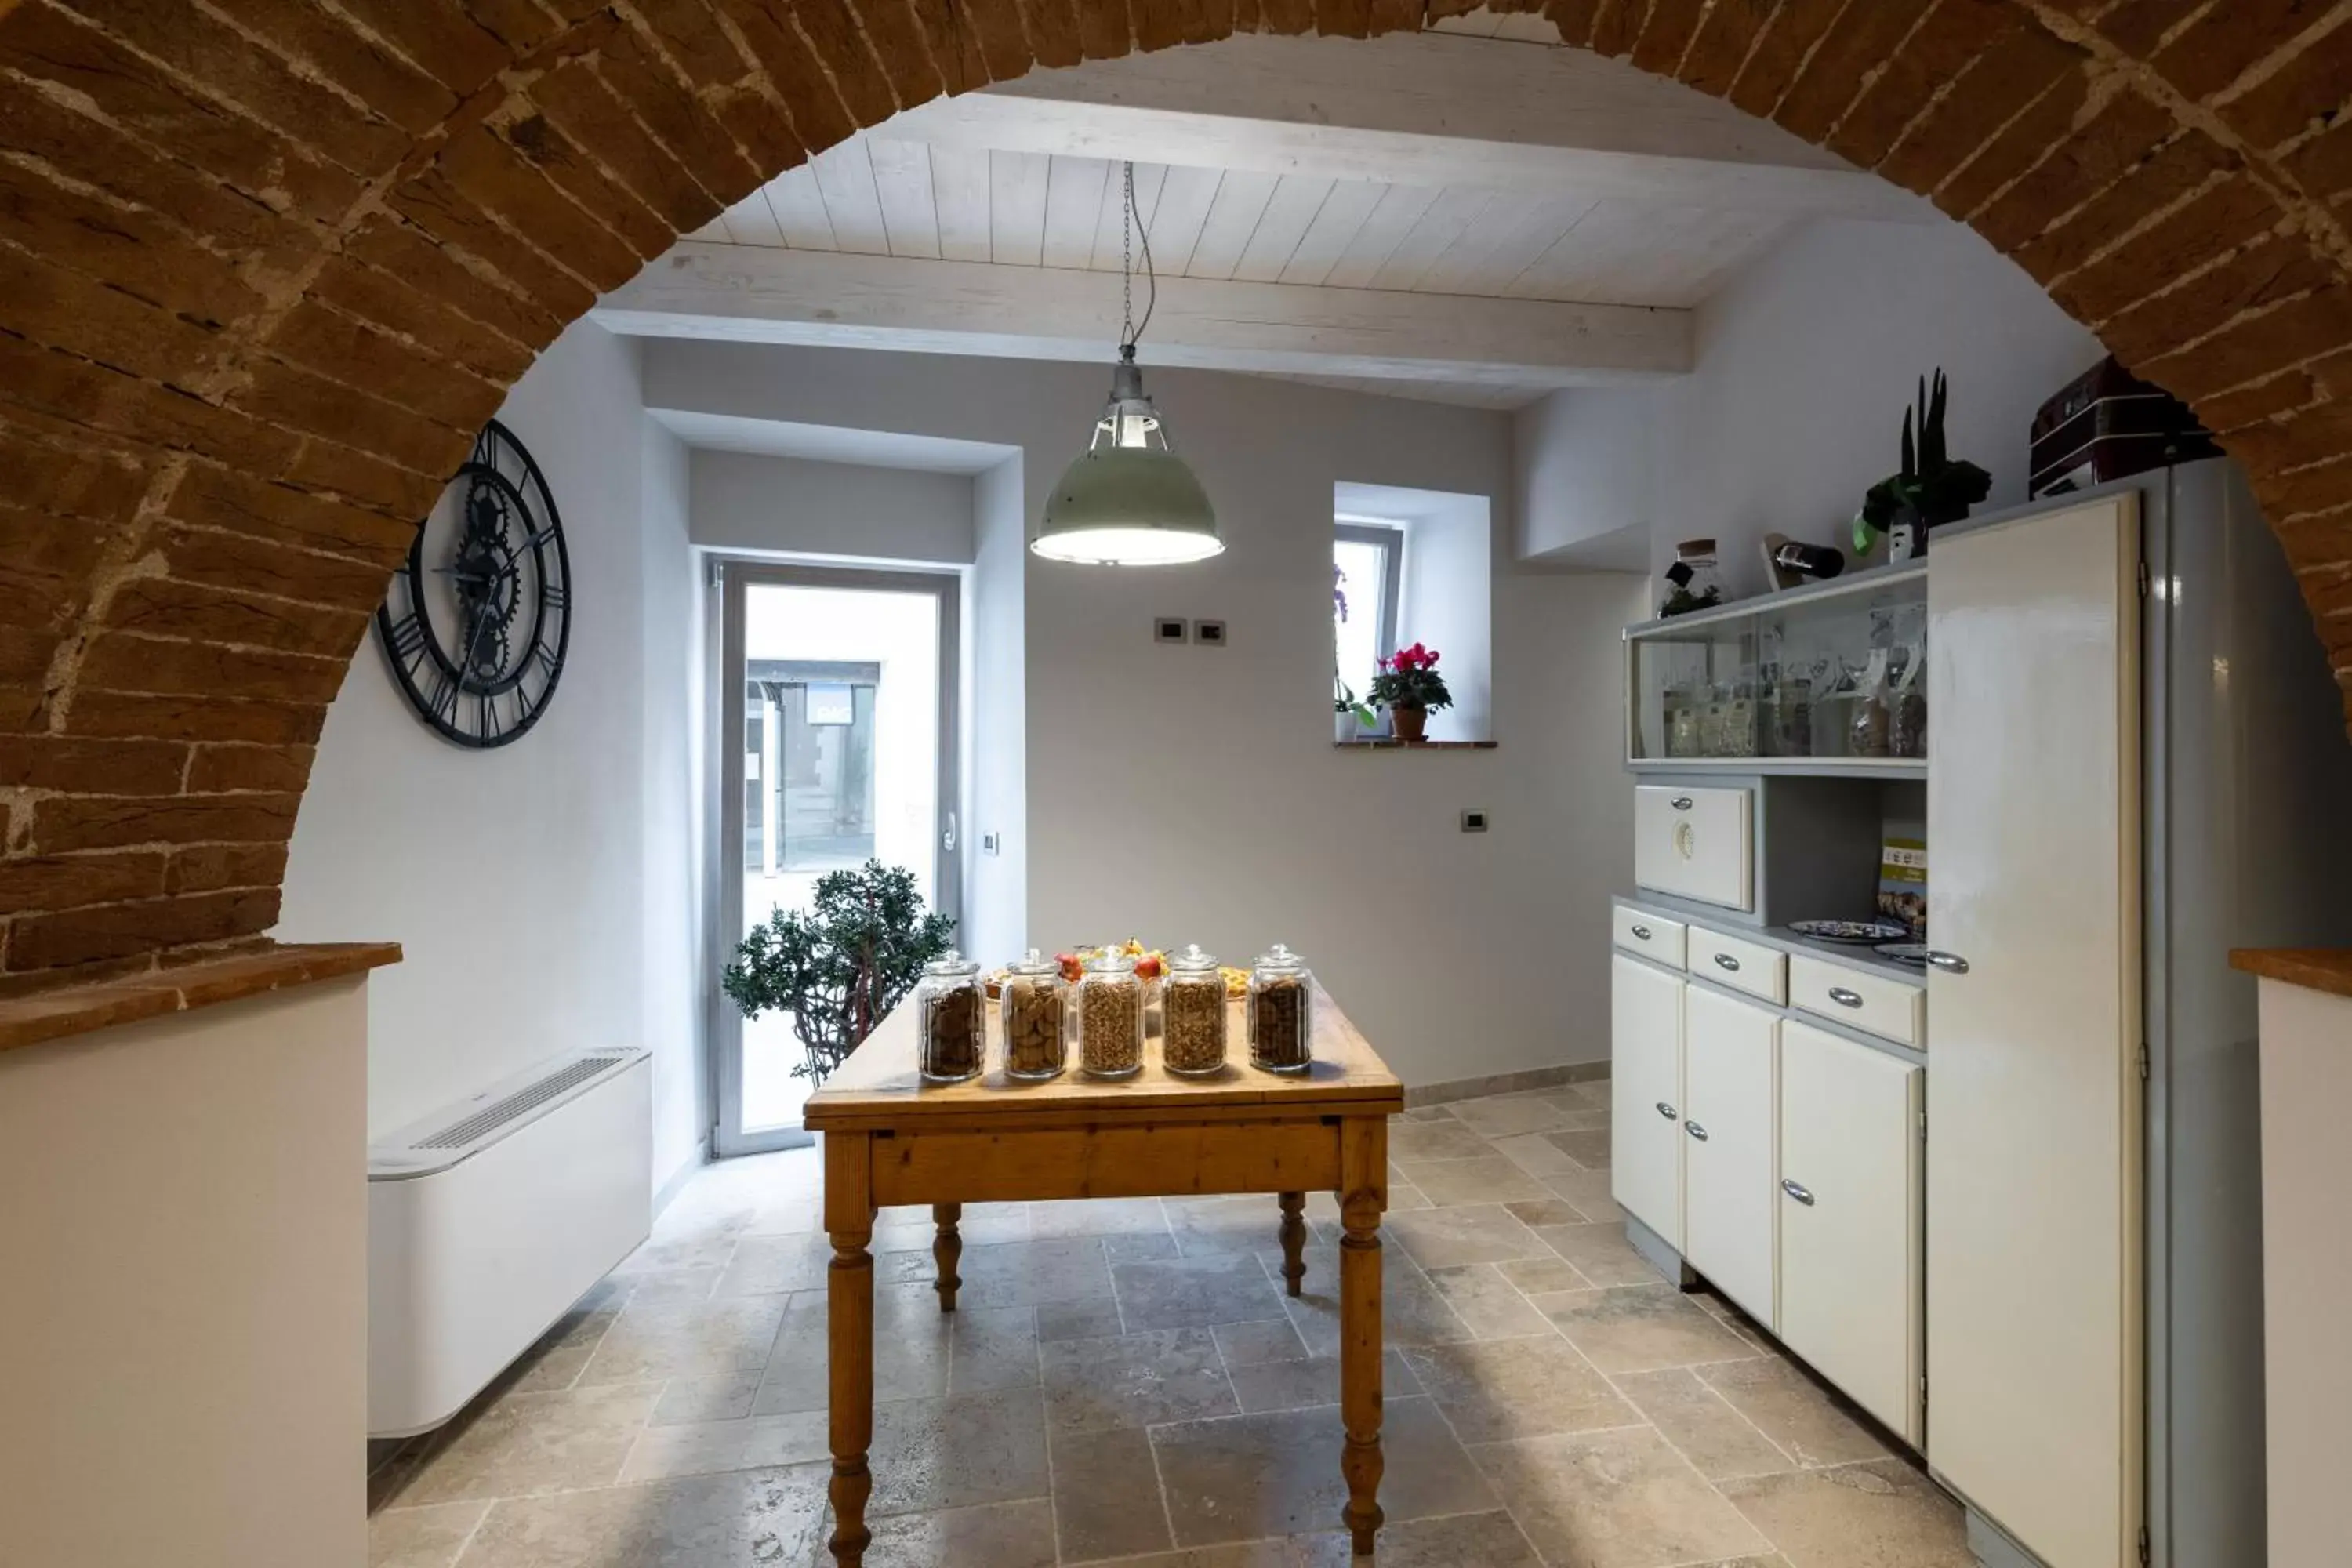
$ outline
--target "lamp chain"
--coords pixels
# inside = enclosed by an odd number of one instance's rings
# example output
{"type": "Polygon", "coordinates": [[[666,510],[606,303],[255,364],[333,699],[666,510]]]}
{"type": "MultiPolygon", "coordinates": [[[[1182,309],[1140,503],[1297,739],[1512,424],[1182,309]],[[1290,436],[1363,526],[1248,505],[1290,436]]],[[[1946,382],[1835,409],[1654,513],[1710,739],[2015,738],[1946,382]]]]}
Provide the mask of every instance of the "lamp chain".
{"type": "Polygon", "coordinates": [[[1135,189],[1133,163],[1128,160],[1123,167],[1122,254],[1122,349],[1132,349],[1140,337],[1156,308],[1156,272],[1152,261],[1148,231],[1141,219],[1135,189]],[[1146,310],[1140,323],[1134,319],[1132,308],[1132,279],[1133,249],[1139,239],[1146,271],[1148,290],[1146,310]]]}

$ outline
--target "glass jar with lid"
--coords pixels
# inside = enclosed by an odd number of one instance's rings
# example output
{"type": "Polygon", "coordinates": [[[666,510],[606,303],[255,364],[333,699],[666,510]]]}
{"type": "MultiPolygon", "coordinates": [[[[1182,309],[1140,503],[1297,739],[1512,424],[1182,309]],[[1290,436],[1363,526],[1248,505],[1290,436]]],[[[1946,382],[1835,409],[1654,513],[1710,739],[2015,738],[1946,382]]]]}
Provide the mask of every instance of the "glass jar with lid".
{"type": "Polygon", "coordinates": [[[1140,1071],[1145,1018],[1144,984],[1136,973],[1137,958],[1117,948],[1108,949],[1086,963],[1076,990],[1080,1070],[1088,1076],[1102,1079],[1125,1079],[1140,1071]]]}
{"type": "Polygon", "coordinates": [[[1249,981],[1246,1012],[1253,1066],[1273,1073],[1301,1073],[1312,1066],[1312,976],[1301,958],[1280,943],[1257,958],[1249,981]]]}
{"type": "Polygon", "coordinates": [[[1202,951],[1196,942],[1170,959],[1162,991],[1162,1061],[1168,1071],[1182,1076],[1209,1076],[1222,1071],[1227,1053],[1227,996],[1223,975],[1215,957],[1202,951]]]}
{"type": "Polygon", "coordinates": [[[1034,1082],[1058,1077],[1066,1068],[1066,987],[1056,962],[1033,948],[1019,961],[1007,967],[1001,996],[1001,1022],[1004,1046],[1004,1071],[1012,1079],[1034,1082]]]}
{"type": "Polygon", "coordinates": [[[961,1082],[980,1075],[984,1063],[986,996],[978,964],[953,950],[924,966],[915,995],[919,1076],[933,1084],[961,1082]]]}

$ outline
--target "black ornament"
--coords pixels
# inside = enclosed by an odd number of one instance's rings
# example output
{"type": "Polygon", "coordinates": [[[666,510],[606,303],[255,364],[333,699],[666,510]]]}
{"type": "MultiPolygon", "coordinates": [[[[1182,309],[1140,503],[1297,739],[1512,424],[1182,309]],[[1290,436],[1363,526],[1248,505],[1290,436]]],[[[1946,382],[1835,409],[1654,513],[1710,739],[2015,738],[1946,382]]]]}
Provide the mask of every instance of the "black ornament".
{"type": "Polygon", "coordinates": [[[422,719],[443,737],[463,747],[484,749],[509,743],[530,729],[545,710],[562,670],[570,633],[568,556],[556,505],[536,462],[510,432],[495,420],[487,424],[432,514],[421,524],[404,568],[396,574],[375,622],[395,679],[422,719]]]}

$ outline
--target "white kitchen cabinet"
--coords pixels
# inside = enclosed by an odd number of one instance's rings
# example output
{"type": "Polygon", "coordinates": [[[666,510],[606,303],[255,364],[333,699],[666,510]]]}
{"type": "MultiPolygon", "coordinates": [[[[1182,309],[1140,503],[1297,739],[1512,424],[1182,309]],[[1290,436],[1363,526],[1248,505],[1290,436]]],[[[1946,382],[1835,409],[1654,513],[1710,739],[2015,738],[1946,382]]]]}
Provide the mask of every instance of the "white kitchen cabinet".
{"type": "Polygon", "coordinates": [[[1792,1019],[1780,1024],[1779,1086],[1779,1313],[1776,1331],[1783,1342],[1887,1426],[1916,1445],[1924,1442],[1920,1398],[1924,1352],[1922,1271],[1923,1213],[1922,1068],[1792,1019]]]}
{"type": "Polygon", "coordinates": [[[1695,1269],[1768,1328],[1774,1324],[1776,1060],[1780,1018],[1761,1006],[1692,984],[1685,999],[1685,1148],[1684,1257],[1695,1269]]]}
{"type": "Polygon", "coordinates": [[[1643,784],[1636,786],[1634,868],[1637,886],[1695,900],[1745,910],[1754,908],[1753,847],[1754,794],[1747,788],[1643,784]]]}
{"type": "Polygon", "coordinates": [[[1683,1239],[1682,1033],[1685,983],[1679,976],[1627,956],[1612,957],[1612,1190],[1616,1202],[1670,1245],[1680,1249],[1683,1239]]]}
{"type": "Polygon", "coordinates": [[[2128,492],[1937,540],[1928,582],[1936,763],[1928,786],[1929,932],[1948,956],[1927,974],[1935,1064],[1929,1085],[1927,1296],[1930,1457],[1957,1489],[2052,1568],[2116,1568],[2135,1562],[2142,1511],[2141,1030],[2139,584],[2137,498],[2128,492]]]}

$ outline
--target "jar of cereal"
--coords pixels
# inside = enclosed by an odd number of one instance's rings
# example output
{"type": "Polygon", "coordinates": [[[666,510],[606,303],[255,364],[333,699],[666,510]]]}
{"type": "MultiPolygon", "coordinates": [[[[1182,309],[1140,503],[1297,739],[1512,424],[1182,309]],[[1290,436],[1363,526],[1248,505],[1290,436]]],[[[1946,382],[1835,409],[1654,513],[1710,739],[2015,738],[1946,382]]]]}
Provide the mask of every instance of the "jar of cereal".
{"type": "Polygon", "coordinates": [[[1142,1064],[1145,1009],[1144,984],[1136,973],[1136,957],[1114,947],[1106,950],[1086,963],[1076,990],[1080,1070],[1088,1076],[1100,1079],[1126,1079],[1139,1072],[1142,1064]]]}
{"type": "Polygon", "coordinates": [[[986,996],[978,964],[953,951],[925,965],[915,994],[920,1078],[931,1083],[957,1083],[980,1075],[984,1062],[986,996]]]}
{"type": "Polygon", "coordinates": [[[1302,959],[1279,943],[1257,959],[1249,981],[1247,1012],[1252,1064],[1264,1070],[1280,1073],[1302,1073],[1312,1068],[1312,977],[1302,959]]]}
{"type": "Polygon", "coordinates": [[[1031,1081],[1053,1079],[1065,1071],[1066,1051],[1066,986],[1056,963],[1033,948],[1019,961],[1008,966],[1003,984],[1001,1015],[1007,1077],[1031,1081]]]}
{"type": "Polygon", "coordinates": [[[1170,959],[1163,991],[1162,1061],[1169,1072],[1183,1076],[1209,1076],[1223,1070],[1227,1055],[1227,1000],[1224,978],[1216,959],[1194,944],[1170,959]]]}

